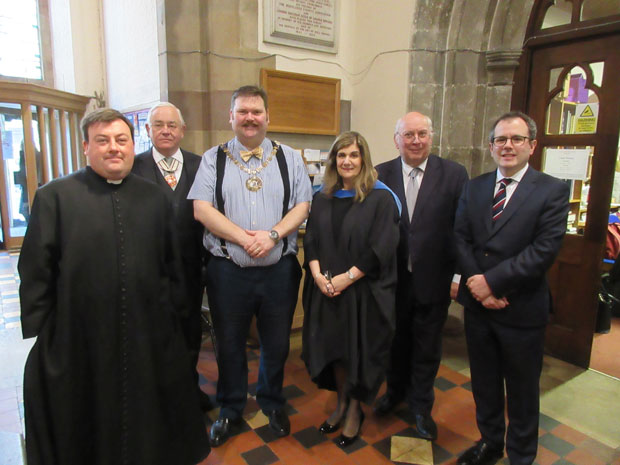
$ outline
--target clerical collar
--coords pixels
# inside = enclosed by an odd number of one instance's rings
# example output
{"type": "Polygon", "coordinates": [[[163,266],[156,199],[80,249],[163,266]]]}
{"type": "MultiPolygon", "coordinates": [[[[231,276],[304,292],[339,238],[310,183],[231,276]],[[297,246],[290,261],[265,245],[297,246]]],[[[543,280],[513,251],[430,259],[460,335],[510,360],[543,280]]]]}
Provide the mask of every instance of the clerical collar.
{"type": "Polygon", "coordinates": [[[123,179],[117,180],[106,179],[107,183],[112,184],[118,185],[122,183],[123,181],[123,179]]]}

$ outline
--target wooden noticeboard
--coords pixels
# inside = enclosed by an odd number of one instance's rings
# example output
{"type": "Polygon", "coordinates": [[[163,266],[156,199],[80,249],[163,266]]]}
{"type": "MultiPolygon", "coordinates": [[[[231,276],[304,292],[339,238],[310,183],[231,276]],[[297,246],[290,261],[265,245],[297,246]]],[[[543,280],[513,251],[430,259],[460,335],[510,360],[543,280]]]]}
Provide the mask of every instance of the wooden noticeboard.
{"type": "Polygon", "coordinates": [[[337,135],[340,131],[340,80],[336,79],[288,72],[265,69],[261,69],[261,86],[267,91],[270,122],[269,131],[277,132],[326,135],[337,135]]]}

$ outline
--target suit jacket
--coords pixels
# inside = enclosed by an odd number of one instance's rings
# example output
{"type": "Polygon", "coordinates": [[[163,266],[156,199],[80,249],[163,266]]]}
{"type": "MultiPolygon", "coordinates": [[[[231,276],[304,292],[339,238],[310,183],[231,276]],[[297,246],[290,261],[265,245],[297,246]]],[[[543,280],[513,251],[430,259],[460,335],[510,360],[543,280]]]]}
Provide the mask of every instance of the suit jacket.
{"type": "Polygon", "coordinates": [[[132,171],[133,173],[159,185],[167,194],[174,207],[174,221],[184,269],[192,295],[202,291],[201,280],[201,272],[203,260],[206,252],[202,244],[203,228],[202,224],[194,219],[193,201],[187,199],[188,193],[192,185],[201,160],[200,156],[184,150],[180,150],[183,156],[182,175],[174,191],[169,187],[153,158],[152,149],[136,155],[132,171]]]}
{"type": "Polygon", "coordinates": [[[450,284],[454,273],[456,260],[453,235],[454,220],[459,197],[468,177],[466,170],[461,164],[430,154],[411,221],[406,206],[405,187],[403,183],[402,164],[400,157],[376,166],[379,178],[395,192],[403,205],[400,224],[400,240],[398,250],[398,260],[399,280],[403,280],[407,275],[408,285],[414,286],[414,294],[417,301],[422,304],[429,304],[449,301],[450,284]],[[409,256],[412,264],[412,276],[410,281],[406,272],[409,256]]]}
{"type": "Polygon", "coordinates": [[[496,321],[511,326],[539,326],[547,323],[551,304],[550,294],[545,275],[558,253],[565,233],[568,209],[569,186],[564,182],[529,167],[498,220],[493,224],[491,214],[496,178],[496,171],[481,175],[468,183],[459,202],[455,227],[459,265],[462,277],[457,300],[470,311],[481,312],[496,321]],[[469,276],[483,273],[494,295],[507,298],[509,306],[501,310],[488,310],[475,300],[465,284],[469,276]]]}

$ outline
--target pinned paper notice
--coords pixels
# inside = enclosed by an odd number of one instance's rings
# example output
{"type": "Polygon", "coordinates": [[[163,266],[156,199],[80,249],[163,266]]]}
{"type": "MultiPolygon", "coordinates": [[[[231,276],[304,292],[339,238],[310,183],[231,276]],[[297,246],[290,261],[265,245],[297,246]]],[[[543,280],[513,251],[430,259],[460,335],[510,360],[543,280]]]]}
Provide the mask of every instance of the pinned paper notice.
{"type": "Polygon", "coordinates": [[[587,178],[587,174],[588,162],[590,151],[589,149],[547,149],[545,152],[545,158],[543,171],[548,174],[561,179],[584,180],[587,178]]]}
{"type": "Polygon", "coordinates": [[[306,160],[306,162],[319,162],[320,160],[320,150],[312,149],[304,149],[304,156],[306,160]]]}

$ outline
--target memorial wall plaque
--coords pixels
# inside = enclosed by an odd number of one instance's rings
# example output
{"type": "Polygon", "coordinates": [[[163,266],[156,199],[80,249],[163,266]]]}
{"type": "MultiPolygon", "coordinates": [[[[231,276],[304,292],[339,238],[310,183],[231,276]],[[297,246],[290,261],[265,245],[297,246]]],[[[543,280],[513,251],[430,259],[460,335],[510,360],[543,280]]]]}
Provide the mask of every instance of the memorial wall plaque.
{"type": "Polygon", "coordinates": [[[264,0],[264,41],[267,42],[333,53],[337,53],[338,49],[337,42],[337,21],[339,0],[264,0]]]}

